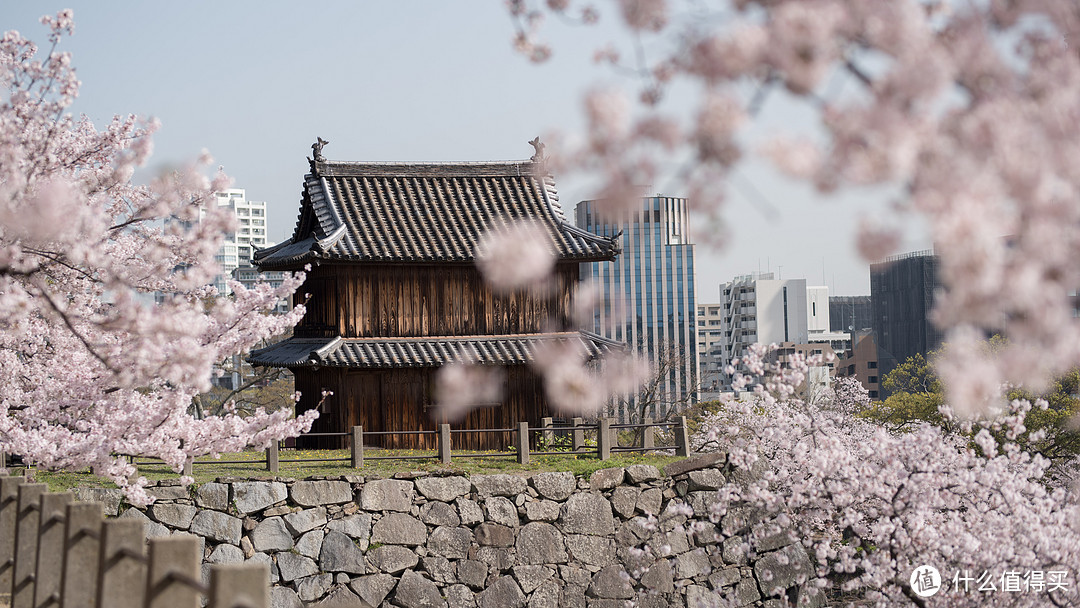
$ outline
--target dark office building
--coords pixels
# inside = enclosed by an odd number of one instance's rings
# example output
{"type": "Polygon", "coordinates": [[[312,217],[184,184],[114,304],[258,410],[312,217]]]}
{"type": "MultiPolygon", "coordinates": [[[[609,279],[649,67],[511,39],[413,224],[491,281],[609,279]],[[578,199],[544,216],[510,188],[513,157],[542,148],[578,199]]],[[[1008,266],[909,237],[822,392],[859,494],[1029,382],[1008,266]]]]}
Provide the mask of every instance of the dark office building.
{"type": "Polygon", "coordinates": [[[942,341],[942,334],[932,323],[929,317],[937,284],[937,271],[938,259],[931,250],[895,256],[870,266],[872,325],[878,352],[878,358],[882,379],[899,364],[915,354],[925,354],[939,347],[942,341]]]}
{"type": "Polygon", "coordinates": [[[834,332],[846,332],[850,333],[872,328],[871,296],[833,296],[829,297],[830,330],[834,332]]]}

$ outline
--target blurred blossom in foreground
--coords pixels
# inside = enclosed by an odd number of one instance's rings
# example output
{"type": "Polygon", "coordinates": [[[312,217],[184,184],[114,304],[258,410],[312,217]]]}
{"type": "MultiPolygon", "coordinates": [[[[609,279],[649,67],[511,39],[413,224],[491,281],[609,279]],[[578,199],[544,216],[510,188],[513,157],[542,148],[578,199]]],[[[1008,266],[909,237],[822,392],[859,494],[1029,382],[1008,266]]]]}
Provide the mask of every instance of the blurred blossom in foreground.
{"type": "Polygon", "coordinates": [[[474,363],[461,361],[445,365],[436,374],[435,398],[440,414],[444,417],[446,422],[454,423],[462,421],[471,409],[498,404],[502,401],[505,378],[505,370],[500,367],[479,365],[474,363]]]}
{"type": "Polygon", "coordinates": [[[522,222],[501,230],[489,232],[482,239],[476,252],[476,261],[486,281],[497,291],[505,293],[528,287],[542,286],[554,269],[556,258],[547,233],[537,224],[522,222]]]}

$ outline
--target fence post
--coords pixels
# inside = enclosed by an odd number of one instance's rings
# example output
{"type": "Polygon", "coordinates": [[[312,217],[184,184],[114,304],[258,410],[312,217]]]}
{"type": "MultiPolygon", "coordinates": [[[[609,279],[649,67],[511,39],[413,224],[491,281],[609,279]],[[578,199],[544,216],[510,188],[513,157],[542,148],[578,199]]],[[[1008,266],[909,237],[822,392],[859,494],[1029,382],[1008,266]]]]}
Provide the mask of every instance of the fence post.
{"type": "Polygon", "coordinates": [[[61,578],[63,570],[64,543],[64,528],[66,517],[66,506],[75,499],[70,492],[51,493],[41,495],[37,561],[35,580],[34,605],[38,607],[59,604],[61,587],[61,578]]]}
{"type": "Polygon", "coordinates": [[[268,471],[276,475],[279,471],[279,441],[273,439],[266,451],[266,463],[268,471]]]}
{"type": "Polygon", "coordinates": [[[521,421],[518,426],[517,437],[517,462],[520,464],[528,464],[530,460],[529,433],[529,424],[525,421],[521,421]]]}
{"type": "Polygon", "coordinates": [[[15,554],[15,536],[18,508],[18,487],[25,482],[25,477],[0,477],[0,597],[6,597],[10,601],[10,594],[12,590],[14,558],[15,554]]]}
{"type": "Polygon", "coordinates": [[[193,463],[194,457],[190,456],[185,460],[183,468],[183,475],[188,476],[193,476],[193,463]]]}
{"type": "Polygon", "coordinates": [[[654,422],[651,417],[647,417],[643,420],[645,424],[650,425],[643,428],[642,443],[643,453],[647,450],[652,450],[655,446],[655,427],[653,426],[654,422]]]}
{"type": "Polygon", "coordinates": [[[686,416],[678,416],[676,420],[677,423],[674,430],[676,456],[688,457],[690,455],[689,438],[687,427],[686,416]]]}
{"type": "Polygon", "coordinates": [[[580,428],[583,423],[583,419],[579,417],[575,417],[571,419],[573,431],[572,429],[571,435],[572,439],[571,443],[572,451],[579,451],[585,446],[584,437],[584,430],[580,428]]]}
{"type": "Polygon", "coordinates": [[[438,425],[438,453],[441,463],[446,465],[451,463],[451,456],[452,450],[450,424],[443,423],[438,425]]]}
{"type": "Polygon", "coordinates": [[[143,523],[135,519],[109,519],[103,523],[101,536],[100,571],[98,580],[97,603],[98,608],[143,608],[146,590],[146,565],[143,549],[146,541],[143,523]]]}
{"type": "Polygon", "coordinates": [[[269,608],[269,568],[267,564],[219,564],[210,569],[208,608],[269,608]]]}
{"type": "Polygon", "coordinates": [[[553,428],[553,417],[545,417],[541,419],[541,425],[545,430],[543,431],[541,436],[543,444],[542,449],[544,451],[551,451],[555,442],[555,434],[553,428]]]}
{"type": "Polygon", "coordinates": [[[611,422],[610,418],[603,417],[598,420],[597,443],[597,449],[600,461],[607,460],[610,458],[611,448],[610,442],[611,438],[611,431],[610,426],[611,422]]]}
{"type": "Polygon", "coordinates": [[[351,429],[351,464],[353,468],[363,468],[363,426],[353,426],[351,429]]]}
{"type": "Polygon", "coordinates": [[[100,546],[99,541],[103,515],[103,504],[94,502],[69,504],[66,509],[64,563],[61,585],[61,608],[82,608],[95,606],[98,578],[100,570],[99,558],[100,546]]]}
{"type": "Polygon", "coordinates": [[[147,593],[146,608],[199,608],[203,587],[200,574],[202,557],[199,553],[199,544],[195,535],[184,534],[151,539],[150,545],[146,585],[147,593]]]}
{"type": "Polygon", "coordinates": [[[33,608],[34,592],[34,581],[38,544],[38,533],[40,521],[40,497],[47,489],[46,484],[21,484],[18,491],[18,509],[15,540],[14,580],[12,589],[11,608],[33,608]]]}

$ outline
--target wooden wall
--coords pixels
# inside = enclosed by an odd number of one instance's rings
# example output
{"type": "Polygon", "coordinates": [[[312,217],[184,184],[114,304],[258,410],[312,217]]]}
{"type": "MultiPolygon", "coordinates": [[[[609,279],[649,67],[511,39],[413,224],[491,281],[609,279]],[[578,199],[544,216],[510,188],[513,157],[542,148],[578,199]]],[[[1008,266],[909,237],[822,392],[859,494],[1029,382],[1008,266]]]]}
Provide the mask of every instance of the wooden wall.
{"type": "Polygon", "coordinates": [[[390,337],[517,334],[541,332],[554,325],[561,329],[571,328],[571,293],[579,278],[578,263],[560,263],[557,268],[556,279],[550,289],[531,289],[507,295],[496,295],[485,283],[473,264],[416,265],[408,264],[338,264],[318,266],[310,271],[303,286],[297,290],[298,297],[311,294],[306,304],[307,313],[295,330],[295,336],[390,337]]]}
{"type": "MultiPolygon", "coordinates": [[[[526,420],[533,426],[539,426],[541,418],[549,415],[541,379],[526,366],[507,367],[507,386],[503,405],[495,407],[483,407],[472,410],[462,422],[442,420],[431,396],[436,368],[417,368],[373,371],[336,368],[294,369],[296,389],[303,393],[297,411],[307,411],[318,403],[324,389],[335,393],[327,399],[311,432],[342,432],[361,424],[366,431],[436,430],[439,422],[450,422],[454,429],[515,428],[519,421],[526,420]]],[[[514,433],[453,433],[454,450],[504,450],[514,443],[514,433]]],[[[395,434],[365,437],[365,445],[386,448],[436,450],[435,435],[395,434]]],[[[348,438],[315,437],[298,439],[298,446],[303,448],[340,449],[348,446],[348,438]]]]}

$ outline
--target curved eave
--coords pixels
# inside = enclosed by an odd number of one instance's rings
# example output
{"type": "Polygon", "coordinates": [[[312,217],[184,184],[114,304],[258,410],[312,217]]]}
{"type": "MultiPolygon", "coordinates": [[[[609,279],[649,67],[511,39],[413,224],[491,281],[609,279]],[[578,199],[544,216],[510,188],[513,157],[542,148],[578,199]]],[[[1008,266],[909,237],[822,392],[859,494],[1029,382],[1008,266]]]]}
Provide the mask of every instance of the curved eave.
{"type": "Polygon", "coordinates": [[[547,334],[406,338],[291,338],[268,347],[252,352],[246,360],[253,365],[294,369],[324,367],[362,369],[435,368],[452,362],[469,359],[481,364],[500,365],[526,365],[534,361],[534,350],[545,341],[579,341],[590,360],[609,352],[626,350],[626,345],[588,332],[559,332],[547,334]]]}

